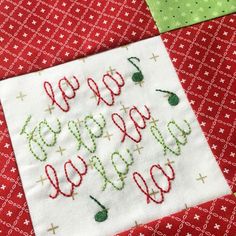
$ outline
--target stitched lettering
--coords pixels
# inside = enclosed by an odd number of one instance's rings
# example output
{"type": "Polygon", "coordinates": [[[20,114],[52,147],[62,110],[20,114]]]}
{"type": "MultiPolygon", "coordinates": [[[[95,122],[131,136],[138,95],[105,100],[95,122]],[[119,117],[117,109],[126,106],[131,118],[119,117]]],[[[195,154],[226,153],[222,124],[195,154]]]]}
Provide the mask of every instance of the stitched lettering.
{"type": "Polygon", "coordinates": [[[75,186],[76,187],[78,187],[82,184],[83,176],[87,174],[87,165],[83,158],[79,156],[76,157],[80,160],[84,170],[83,171],[77,170],[79,169],[75,166],[71,160],[66,161],[64,164],[64,170],[66,178],[70,186],[70,191],[67,193],[66,194],[63,190],[62,192],[59,181],[56,170],[55,169],[52,165],[48,164],[45,167],[45,172],[49,181],[54,188],[55,189],[55,193],[53,194],[49,194],[50,198],[54,199],[60,194],[61,194],[66,197],[70,197],[73,195],[75,186]],[[71,169],[72,167],[74,174],[75,172],[79,179],[77,182],[72,179],[68,173],[68,168],[71,167],[71,169]],[[50,173],[51,171],[51,175],[50,173]]]}
{"type": "Polygon", "coordinates": [[[50,82],[46,81],[44,83],[44,89],[47,95],[48,95],[52,102],[52,105],[56,104],[62,111],[67,112],[70,110],[70,106],[68,102],[68,100],[73,99],[76,95],[76,89],[77,91],[80,87],[80,84],[78,80],[74,75],[73,78],[73,83],[70,81],[65,77],[59,80],[58,85],[59,91],[60,89],[62,99],[60,100],[63,100],[62,104],[59,103],[62,102],[57,100],[59,99],[57,99],[54,91],[52,86],[50,82]],[[66,85],[66,90],[65,88],[66,85]]]}
{"type": "Polygon", "coordinates": [[[114,123],[120,130],[123,134],[121,141],[122,142],[124,142],[125,138],[127,137],[134,141],[134,142],[139,143],[142,139],[142,135],[140,131],[141,130],[146,128],[146,120],[148,120],[151,118],[151,114],[150,111],[147,106],[145,106],[146,112],[147,110],[147,114],[146,116],[141,113],[136,106],[133,106],[129,111],[129,117],[133,123],[135,129],[137,134],[137,137],[133,137],[129,134],[128,133],[126,124],[123,118],[117,113],[113,113],[112,115],[112,119],[114,123]],[[136,120],[134,114],[139,115],[139,116],[141,120],[141,124],[137,119],[136,120]]]}
{"type": "Polygon", "coordinates": [[[96,120],[93,116],[90,115],[85,117],[84,121],[84,125],[85,129],[83,131],[87,132],[87,134],[86,139],[83,139],[80,131],[78,123],[74,121],[69,121],[68,124],[69,131],[71,132],[76,139],[78,144],[78,149],[79,151],[82,146],[91,153],[93,153],[96,151],[97,147],[95,139],[98,138],[102,137],[104,129],[105,125],[106,127],[106,122],[104,117],[101,113],[100,115],[101,116],[101,120],[100,122],[96,120]],[[87,124],[90,122],[91,122],[90,126],[87,124]],[[90,128],[92,125],[93,129],[93,130],[90,128]]]}
{"type": "Polygon", "coordinates": [[[152,134],[156,140],[158,142],[162,145],[164,154],[165,155],[167,154],[167,150],[171,152],[173,154],[177,156],[179,156],[181,153],[181,145],[183,146],[187,144],[187,134],[188,136],[191,132],[191,128],[189,123],[185,120],[184,121],[187,125],[188,129],[186,132],[183,128],[182,130],[179,125],[174,121],[170,121],[167,125],[168,130],[171,135],[173,138],[176,144],[176,149],[174,149],[170,147],[167,145],[161,132],[157,127],[158,126],[151,126],[151,128],[150,129],[152,134]],[[180,133],[178,137],[176,131],[179,131],[180,133]],[[181,136],[183,139],[182,141],[180,138],[181,136]],[[173,129],[174,127],[175,129],[175,130],[173,129]]]}
{"type": "Polygon", "coordinates": [[[157,165],[152,165],[150,169],[150,175],[153,182],[156,187],[160,192],[160,199],[158,200],[151,196],[151,193],[146,181],[145,180],[139,172],[134,172],[133,174],[133,178],[136,184],[141,191],[141,192],[145,194],[147,203],[148,204],[152,201],[157,204],[159,204],[163,203],[164,199],[164,193],[168,193],[171,189],[171,181],[175,179],[175,173],[173,168],[169,163],[168,165],[171,171],[171,176],[167,175],[166,173],[160,165],[159,164],[157,165]],[[164,176],[165,176],[168,183],[168,185],[166,189],[162,188],[157,182],[157,181],[154,176],[153,171],[154,173],[154,169],[159,169],[164,176]],[[140,180],[143,183],[141,184],[140,185],[140,180]]]}
{"type": "Polygon", "coordinates": [[[21,135],[25,134],[28,141],[28,146],[30,151],[35,158],[40,161],[46,161],[47,157],[46,147],[51,147],[55,145],[57,140],[57,136],[61,131],[61,124],[58,118],[56,121],[57,121],[57,128],[56,130],[51,127],[48,123],[46,119],[45,119],[38,124],[40,125],[36,125],[30,132],[26,131],[26,129],[28,126],[32,118],[31,114],[30,116],[27,117],[27,118],[20,133],[20,135],[21,135]],[[49,139],[45,137],[49,136],[49,139]]]}
{"type": "Polygon", "coordinates": [[[104,99],[106,98],[102,97],[100,90],[97,84],[92,78],[88,78],[87,81],[88,86],[97,97],[98,98],[97,103],[97,105],[100,105],[101,101],[105,103],[106,105],[110,106],[114,105],[115,100],[115,96],[117,96],[121,94],[121,89],[125,84],[125,83],[124,79],[120,73],[116,72],[120,79],[120,81],[116,79],[108,73],[104,75],[102,80],[104,85],[109,92],[110,96],[109,97],[108,95],[109,99],[104,99]],[[110,86],[108,83],[109,79],[111,83],[112,82],[113,82],[113,86],[110,86]]]}
{"type": "Polygon", "coordinates": [[[111,184],[115,189],[120,191],[121,190],[124,188],[125,184],[124,178],[125,180],[127,173],[128,175],[129,168],[133,163],[134,162],[133,157],[131,152],[127,149],[127,153],[128,153],[130,159],[129,161],[124,158],[119,152],[114,152],[111,156],[111,161],[116,173],[117,173],[118,177],[118,181],[113,181],[109,179],[105,170],[104,166],[101,161],[99,157],[95,156],[94,155],[91,159],[90,157],[90,162],[98,172],[102,178],[103,180],[103,184],[102,191],[106,190],[107,184],[111,184]],[[115,159],[116,156],[124,164],[125,168],[121,169],[118,168],[118,165],[115,159]]]}

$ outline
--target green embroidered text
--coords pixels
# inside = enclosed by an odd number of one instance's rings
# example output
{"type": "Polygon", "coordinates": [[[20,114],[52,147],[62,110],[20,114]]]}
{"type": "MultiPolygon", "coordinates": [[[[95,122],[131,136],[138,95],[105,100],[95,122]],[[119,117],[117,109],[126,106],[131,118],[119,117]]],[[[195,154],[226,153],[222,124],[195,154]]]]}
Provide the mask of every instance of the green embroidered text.
{"type": "Polygon", "coordinates": [[[129,165],[130,167],[133,163],[134,162],[132,153],[127,149],[127,152],[130,158],[130,160],[129,161],[124,158],[119,152],[116,152],[112,153],[111,158],[111,162],[118,176],[118,181],[114,181],[110,180],[103,165],[101,161],[98,156],[92,156],[94,157],[90,158],[90,162],[98,172],[104,181],[102,189],[103,192],[106,188],[108,183],[110,183],[115,189],[120,191],[121,190],[123,189],[125,185],[125,181],[124,181],[129,171],[129,165]],[[121,165],[118,165],[118,160],[123,163],[124,167],[125,168],[121,168],[121,165]]]}
{"type": "Polygon", "coordinates": [[[177,156],[179,156],[181,153],[181,145],[183,146],[187,144],[187,134],[188,136],[191,132],[192,131],[189,123],[185,120],[183,121],[187,124],[188,130],[186,131],[179,126],[175,121],[170,121],[167,125],[168,130],[171,135],[173,138],[176,144],[176,149],[174,149],[170,147],[167,145],[161,132],[157,127],[156,125],[151,126],[150,130],[156,141],[162,145],[164,154],[165,155],[167,154],[167,150],[171,152],[173,154],[177,156]]]}
{"type": "Polygon", "coordinates": [[[86,149],[91,153],[93,153],[95,152],[97,148],[95,140],[95,138],[99,138],[102,137],[104,128],[106,126],[106,122],[104,117],[101,113],[100,116],[101,116],[101,120],[100,124],[97,120],[95,120],[93,116],[90,115],[85,117],[83,121],[85,129],[82,131],[86,131],[87,133],[86,138],[83,139],[80,132],[78,122],[74,121],[69,121],[68,124],[69,131],[71,132],[76,139],[78,143],[78,149],[79,151],[82,146],[86,149]],[[90,127],[96,128],[97,125],[97,130],[92,130],[90,127]],[[89,121],[92,124],[88,125],[89,121]],[[86,142],[84,141],[85,139],[86,141],[86,142]]]}

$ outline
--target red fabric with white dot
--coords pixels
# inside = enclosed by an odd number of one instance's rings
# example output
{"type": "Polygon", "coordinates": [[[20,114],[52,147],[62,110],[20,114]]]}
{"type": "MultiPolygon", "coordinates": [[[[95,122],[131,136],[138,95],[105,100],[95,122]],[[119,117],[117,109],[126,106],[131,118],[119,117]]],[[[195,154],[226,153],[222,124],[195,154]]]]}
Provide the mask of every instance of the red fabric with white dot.
{"type": "Polygon", "coordinates": [[[28,0],[2,0],[0,3],[0,27],[1,31],[0,38],[0,78],[2,79],[38,70],[78,58],[106,50],[156,35],[158,35],[157,29],[144,0],[129,0],[125,1],[119,0],[92,0],[69,1],[55,0],[36,1],[28,0]]]}
{"type": "MultiPolygon", "coordinates": [[[[77,1],[56,1],[0,0],[0,79],[6,78],[38,70],[88,55],[153,36],[159,34],[144,1],[140,0],[116,1],[111,0],[77,1]]],[[[236,83],[232,76],[235,71],[235,54],[236,47],[234,37],[236,16],[230,15],[225,17],[162,35],[185,90],[196,113],[203,130],[226,178],[232,190],[236,191],[235,181],[236,177],[234,171],[236,163],[235,154],[235,138],[233,122],[235,117],[235,96],[232,90],[236,83]]],[[[203,235],[222,235],[226,227],[229,231],[227,235],[232,235],[232,232],[236,232],[235,217],[235,200],[232,195],[204,204],[200,208],[190,208],[187,219],[185,215],[187,210],[145,226],[138,227],[123,235],[171,235],[177,232],[181,235],[196,235],[194,229],[203,235]],[[141,231],[145,228],[153,227],[154,231],[141,231]],[[199,216],[199,220],[194,219],[195,214],[199,216]],[[210,223],[213,218],[216,217],[215,222],[210,223]],[[205,231],[198,231],[205,226],[205,231]],[[182,224],[182,218],[187,220],[182,224]]],[[[0,235],[34,235],[26,202],[9,137],[3,112],[0,107],[0,235]]]]}
{"type": "MultiPolygon", "coordinates": [[[[178,74],[179,78],[206,137],[213,153],[232,191],[236,193],[236,134],[235,129],[236,119],[236,95],[235,91],[236,87],[236,18],[236,14],[230,15],[189,27],[162,34],[161,36],[166,46],[170,56],[178,74]]],[[[223,197],[180,212],[176,214],[137,227],[134,222],[134,227],[128,231],[118,235],[120,236],[133,236],[162,235],[197,236],[195,235],[235,236],[236,232],[236,195],[231,194],[223,197]]],[[[136,222],[137,225],[142,222],[136,222]]]]}
{"type": "Polygon", "coordinates": [[[176,214],[151,222],[147,224],[142,224],[138,222],[134,223],[134,227],[126,232],[121,233],[115,236],[170,236],[174,235],[183,236],[224,236],[235,236],[236,228],[236,220],[235,222],[236,214],[236,197],[232,195],[228,195],[200,205],[195,207],[189,208],[176,214]]]}
{"type": "Polygon", "coordinates": [[[236,14],[219,18],[211,21],[163,34],[162,37],[177,72],[182,85],[186,93],[210,146],[212,151],[215,156],[218,163],[233,192],[236,192],[236,119],[236,62],[236,14]]]}

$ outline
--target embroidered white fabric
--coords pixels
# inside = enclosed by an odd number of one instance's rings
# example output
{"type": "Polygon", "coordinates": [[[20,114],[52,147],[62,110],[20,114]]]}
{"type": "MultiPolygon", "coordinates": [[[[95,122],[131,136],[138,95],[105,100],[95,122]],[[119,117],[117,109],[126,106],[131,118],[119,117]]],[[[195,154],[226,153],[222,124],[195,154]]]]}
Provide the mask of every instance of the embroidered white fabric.
{"type": "MultiPolygon", "coordinates": [[[[38,72],[29,74],[0,82],[0,96],[7,122],[19,170],[26,196],[36,235],[50,235],[53,231],[52,226],[57,226],[55,229],[56,235],[67,235],[100,236],[111,235],[135,226],[135,222],[144,223],[160,218],[184,209],[186,205],[190,207],[230,193],[230,190],[210,149],[180,83],[160,36],[145,40],[89,57],[84,60],[77,60],[38,72]],[[69,160],[78,163],[76,156],[80,155],[89,165],[89,159],[94,155],[99,157],[109,178],[116,184],[120,183],[111,161],[111,154],[118,150],[128,161],[127,148],[132,152],[134,161],[124,179],[124,188],[118,192],[111,184],[107,182],[106,190],[102,191],[104,180],[96,169],[90,164],[80,186],[75,188],[73,197],[66,197],[60,194],[54,199],[50,198],[50,194],[54,195],[56,191],[45,174],[45,165],[50,164],[54,167],[57,173],[60,185],[64,192],[69,192],[69,183],[66,179],[64,169],[64,163],[69,160]],[[150,130],[151,120],[146,120],[147,128],[140,130],[143,139],[138,145],[143,148],[138,151],[136,143],[127,137],[121,143],[122,133],[111,119],[111,114],[116,112],[122,116],[127,126],[127,132],[133,136],[137,137],[132,121],[128,118],[128,114],[122,109],[122,105],[131,108],[135,106],[145,114],[144,104],[150,109],[152,118],[158,120],[156,124],[169,147],[176,149],[176,145],[167,128],[167,123],[173,120],[183,129],[188,130],[184,120],[188,121],[192,130],[191,134],[187,135],[187,145],[180,145],[181,153],[178,157],[168,150],[164,156],[163,147],[153,136],[150,130]],[[164,164],[170,160],[175,172],[175,179],[171,181],[171,188],[169,192],[164,194],[164,199],[161,204],[157,204],[152,201],[148,204],[144,193],[139,189],[132,176],[135,171],[139,172],[147,182],[150,192],[158,190],[151,179],[149,171],[153,164],[160,164],[169,173],[168,166],[164,164]],[[56,117],[61,121],[61,131],[57,136],[55,145],[48,147],[42,144],[47,154],[47,161],[40,161],[35,158],[30,151],[26,134],[19,135],[28,115],[32,116],[26,128],[27,133],[45,119],[55,129],[57,128],[56,117]],[[67,124],[71,120],[83,120],[85,116],[92,115],[100,122],[100,112],[105,117],[106,123],[102,137],[95,139],[97,149],[95,153],[88,152],[82,145],[78,151],[78,143],[69,130],[67,124]],[[102,83],[102,76],[113,68],[125,78],[125,84],[121,89],[121,94],[114,97],[114,106],[108,106],[102,102],[98,107],[92,91],[87,84],[87,78],[93,78],[101,89],[102,95],[108,100],[109,94],[102,83]],[[45,92],[43,85],[45,81],[51,82],[56,95],[56,99],[62,103],[57,85],[64,76],[70,79],[75,76],[79,79],[80,87],[76,92],[75,98],[68,101],[71,110],[64,112],[54,104],[54,108],[51,112],[47,109],[51,104],[51,100],[45,92]],[[130,57],[137,57],[141,61],[133,60],[143,73],[144,83],[138,84],[132,81],[132,75],[138,70],[126,59],[130,57]],[[89,195],[94,197],[108,209],[108,218],[102,222],[95,221],[94,217],[96,213],[102,209],[89,195]],[[171,106],[168,102],[168,95],[154,90],[161,89],[173,92],[181,99],[177,106],[171,106]],[[112,135],[109,141],[106,132],[112,135]],[[41,183],[40,176],[45,180],[41,183]],[[22,94],[27,96],[19,98],[22,94]],[[61,154],[59,148],[63,149],[61,154]]],[[[159,173],[154,175],[157,182],[166,187],[166,179],[159,173]]],[[[81,122],[80,130],[87,144],[92,145],[84,131],[84,126],[81,122]]],[[[48,129],[41,132],[48,142],[53,138],[48,129]]],[[[78,181],[78,177],[71,168],[67,171],[73,181],[78,181]]],[[[124,171],[125,167],[121,160],[115,159],[118,169],[124,171]]],[[[150,195],[155,199],[161,199],[160,192],[150,195]]],[[[41,155],[34,143],[32,147],[37,155],[41,155]]],[[[140,118],[136,115],[138,122],[142,125],[140,118]]],[[[114,82],[109,82],[110,86],[115,86],[114,82]]],[[[184,137],[177,136],[182,142],[184,137]]],[[[116,79],[115,71],[111,72],[116,79]]],[[[41,144],[40,137],[36,135],[41,144]]],[[[91,130],[96,130],[92,125],[91,130]]]]}

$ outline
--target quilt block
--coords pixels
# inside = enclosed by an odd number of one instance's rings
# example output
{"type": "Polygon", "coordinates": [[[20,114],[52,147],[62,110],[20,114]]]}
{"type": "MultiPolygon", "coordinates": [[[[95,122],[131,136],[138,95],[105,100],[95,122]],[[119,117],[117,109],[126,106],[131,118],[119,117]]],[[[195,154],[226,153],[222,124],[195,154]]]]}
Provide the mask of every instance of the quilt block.
{"type": "Polygon", "coordinates": [[[227,194],[231,192],[210,149],[187,99],[160,36],[149,39],[93,56],[34,73],[0,82],[1,99],[18,165],[36,234],[41,235],[56,233],[60,235],[109,235],[117,233],[132,226],[135,221],[148,222],[184,209],[186,205],[190,207],[227,194]]]}

